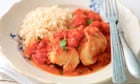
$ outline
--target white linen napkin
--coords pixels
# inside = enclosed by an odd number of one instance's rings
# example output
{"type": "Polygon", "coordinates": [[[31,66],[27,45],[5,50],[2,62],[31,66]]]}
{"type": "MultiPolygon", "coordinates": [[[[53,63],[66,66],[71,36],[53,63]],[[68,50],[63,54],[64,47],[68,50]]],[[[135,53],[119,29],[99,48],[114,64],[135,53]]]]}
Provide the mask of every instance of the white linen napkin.
{"type": "Polygon", "coordinates": [[[139,11],[140,0],[121,0],[125,6],[126,6],[134,12],[136,16],[140,19],[140,9],[139,11]]]}
{"type": "Polygon", "coordinates": [[[140,57],[140,28],[139,19],[133,14],[131,10],[125,7],[122,3],[118,2],[119,4],[118,3],[119,18],[120,25],[122,29],[124,32],[125,37],[127,42],[131,48],[134,52],[136,56],[138,56],[139,59],[140,57]]]}

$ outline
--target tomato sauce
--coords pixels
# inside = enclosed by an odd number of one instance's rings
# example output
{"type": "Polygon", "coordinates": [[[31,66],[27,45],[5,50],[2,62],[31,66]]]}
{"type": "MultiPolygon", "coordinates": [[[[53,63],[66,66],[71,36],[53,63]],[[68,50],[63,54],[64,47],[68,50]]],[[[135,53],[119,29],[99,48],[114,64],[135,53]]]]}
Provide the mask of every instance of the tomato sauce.
{"type": "Polygon", "coordinates": [[[54,33],[53,38],[55,38],[55,39],[51,44],[48,38],[46,37],[40,38],[42,39],[35,38],[35,40],[30,43],[24,51],[24,53],[25,57],[29,58],[32,64],[50,73],[57,74],[55,75],[72,76],[76,76],[88,74],[95,72],[99,70],[108,65],[111,61],[110,43],[109,25],[108,23],[104,22],[101,18],[99,14],[93,11],[85,10],[81,9],[77,9],[73,14],[73,18],[70,26],[72,27],[71,29],[63,30],[62,30],[58,32],[54,33]],[[96,63],[95,63],[91,65],[85,66],[81,63],[79,63],[79,64],[74,71],[68,72],[64,72],[62,67],[59,66],[55,64],[50,63],[50,59],[49,61],[48,56],[49,51],[53,48],[58,48],[58,51],[61,51],[62,49],[59,45],[60,40],[65,39],[67,40],[66,48],[68,49],[70,48],[74,48],[78,49],[78,45],[84,41],[80,41],[84,38],[84,31],[82,30],[89,26],[94,28],[95,27],[99,29],[103,34],[106,37],[107,41],[107,45],[106,50],[102,53],[98,54],[96,63]]]}
{"type": "Polygon", "coordinates": [[[111,59],[110,57],[110,53],[103,53],[101,54],[100,54],[96,63],[89,66],[84,66],[84,65],[80,63],[76,69],[74,71],[70,72],[63,72],[63,71],[62,67],[56,66],[58,65],[50,64],[51,65],[45,64],[39,64],[33,61],[31,61],[32,64],[42,69],[43,70],[56,75],[67,76],[76,76],[85,75],[96,72],[97,71],[103,68],[109,64],[111,59]]]}

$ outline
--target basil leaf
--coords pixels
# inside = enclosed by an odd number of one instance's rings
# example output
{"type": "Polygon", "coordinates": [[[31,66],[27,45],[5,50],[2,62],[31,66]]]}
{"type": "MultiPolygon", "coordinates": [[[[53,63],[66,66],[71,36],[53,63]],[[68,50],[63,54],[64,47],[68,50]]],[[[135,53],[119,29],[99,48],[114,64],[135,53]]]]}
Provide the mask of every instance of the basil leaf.
{"type": "Polygon", "coordinates": [[[67,51],[66,50],[66,46],[67,42],[65,38],[61,40],[60,43],[60,47],[64,49],[63,50],[67,51]]]}
{"type": "Polygon", "coordinates": [[[43,39],[39,36],[37,36],[37,39],[40,41],[43,39]]]}
{"type": "Polygon", "coordinates": [[[94,21],[91,19],[89,20],[87,20],[86,24],[89,25],[94,21]]]}

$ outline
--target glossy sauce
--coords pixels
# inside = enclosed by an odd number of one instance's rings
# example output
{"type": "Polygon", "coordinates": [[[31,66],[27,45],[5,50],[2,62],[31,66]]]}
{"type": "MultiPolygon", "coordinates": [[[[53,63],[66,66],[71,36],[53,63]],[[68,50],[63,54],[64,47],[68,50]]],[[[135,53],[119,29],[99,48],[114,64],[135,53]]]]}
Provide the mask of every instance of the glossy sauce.
{"type": "Polygon", "coordinates": [[[103,68],[109,64],[111,59],[110,56],[110,54],[108,53],[104,53],[98,56],[101,56],[99,57],[97,62],[96,63],[89,66],[84,66],[80,63],[76,69],[74,71],[70,72],[63,72],[63,69],[60,67],[56,65],[50,64],[51,65],[44,64],[40,64],[36,63],[33,61],[31,61],[32,64],[42,69],[43,70],[56,75],[67,76],[76,76],[85,75],[96,72],[97,71],[103,68]]]}

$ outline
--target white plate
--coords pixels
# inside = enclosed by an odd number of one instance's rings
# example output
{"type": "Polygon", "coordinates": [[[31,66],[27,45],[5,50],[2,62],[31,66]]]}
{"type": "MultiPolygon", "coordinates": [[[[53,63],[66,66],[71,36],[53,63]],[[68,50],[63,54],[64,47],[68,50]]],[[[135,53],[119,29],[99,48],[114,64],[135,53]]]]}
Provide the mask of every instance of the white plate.
{"type": "MultiPolygon", "coordinates": [[[[111,78],[112,76],[112,69],[111,64],[110,64],[101,70],[95,73],[83,76],[75,77],[66,77],[53,75],[41,70],[40,69],[35,67],[30,64],[22,57],[17,48],[17,42],[11,39],[9,36],[10,33],[18,33],[19,31],[19,27],[22,22],[24,17],[26,13],[40,6],[44,6],[59,5],[65,7],[72,8],[81,7],[88,8],[90,3],[90,0],[69,0],[70,1],[66,0],[23,0],[13,6],[2,18],[0,22],[0,43],[1,49],[0,51],[3,56],[4,57],[6,58],[8,62],[17,72],[22,74],[22,75],[34,80],[38,81],[42,83],[55,83],[74,84],[81,84],[96,83],[100,83],[105,81],[111,78]]],[[[127,11],[129,9],[125,10],[125,8],[121,5],[119,5],[120,9],[122,7],[124,8],[123,11],[127,11]]],[[[131,18],[135,17],[133,16],[135,15],[131,14],[131,18]]],[[[122,21],[126,18],[120,17],[123,19],[122,21]]],[[[132,20],[129,21],[133,22],[132,20]]],[[[124,23],[123,25],[125,25],[124,23]]]]}

